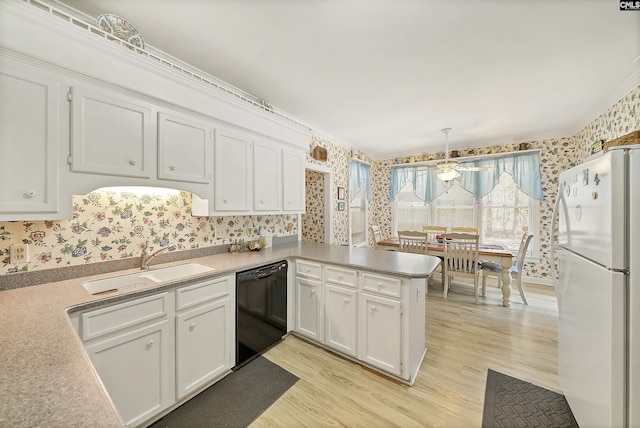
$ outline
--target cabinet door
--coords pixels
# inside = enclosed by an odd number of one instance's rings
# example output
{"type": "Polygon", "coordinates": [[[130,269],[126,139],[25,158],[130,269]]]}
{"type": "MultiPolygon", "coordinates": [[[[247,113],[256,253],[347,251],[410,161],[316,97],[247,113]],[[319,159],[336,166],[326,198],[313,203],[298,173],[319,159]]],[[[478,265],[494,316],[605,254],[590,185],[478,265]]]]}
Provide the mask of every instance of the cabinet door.
{"type": "Polygon", "coordinates": [[[296,331],[308,337],[321,342],[323,338],[323,311],[321,294],[322,290],[322,282],[303,278],[296,278],[296,297],[297,301],[296,312],[296,331]]]}
{"type": "Polygon", "coordinates": [[[214,147],[214,211],[231,211],[249,211],[251,207],[251,168],[252,142],[250,138],[243,134],[222,129],[216,129],[214,147]]]}
{"type": "Polygon", "coordinates": [[[229,298],[224,298],[176,316],[176,376],[177,398],[179,399],[206,383],[224,373],[232,367],[232,353],[229,344],[234,330],[232,313],[229,298]]]}
{"type": "Polygon", "coordinates": [[[58,124],[61,106],[60,93],[60,83],[56,75],[22,63],[1,56],[0,85],[0,180],[3,184],[0,188],[0,213],[52,213],[58,211],[58,198],[57,191],[59,136],[58,124]]]}
{"type": "Polygon", "coordinates": [[[305,154],[302,152],[283,150],[282,160],[283,180],[283,211],[294,211],[305,212],[305,154]]]}
{"type": "Polygon", "coordinates": [[[73,87],[71,94],[71,107],[72,127],[71,138],[72,154],[71,167],[72,171],[110,175],[149,178],[154,174],[155,146],[151,110],[141,101],[115,92],[97,88],[73,87]]]}
{"type": "Polygon", "coordinates": [[[365,362],[395,375],[401,376],[401,305],[399,301],[377,296],[361,293],[361,332],[360,336],[361,352],[361,359],[365,362]]]}
{"type": "Polygon", "coordinates": [[[253,175],[254,177],[253,190],[254,197],[253,202],[253,207],[255,211],[281,211],[281,184],[282,180],[281,157],[281,151],[280,147],[272,143],[256,141],[254,144],[253,167],[253,175]]]}
{"type": "Polygon", "coordinates": [[[158,118],[158,178],[168,180],[207,184],[211,182],[211,172],[213,159],[212,146],[212,138],[213,128],[206,123],[195,119],[163,113],[159,113],[158,118]]]}
{"type": "Polygon", "coordinates": [[[350,289],[329,284],[325,284],[325,343],[329,346],[341,352],[354,356],[356,355],[357,337],[357,294],[355,289],[350,289]]]}
{"type": "Polygon", "coordinates": [[[164,321],[122,334],[86,347],[87,352],[94,366],[120,415],[127,426],[134,427],[173,403],[174,397],[170,385],[166,380],[172,378],[170,366],[171,348],[173,341],[170,337],[169,320],[164,321]]]}

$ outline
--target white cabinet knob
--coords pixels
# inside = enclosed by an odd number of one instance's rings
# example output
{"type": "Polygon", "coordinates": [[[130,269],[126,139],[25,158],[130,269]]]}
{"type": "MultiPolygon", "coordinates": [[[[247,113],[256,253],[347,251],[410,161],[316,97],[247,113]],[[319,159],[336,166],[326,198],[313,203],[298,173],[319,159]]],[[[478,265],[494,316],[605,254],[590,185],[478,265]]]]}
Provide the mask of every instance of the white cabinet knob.
{"type": "Polygon", "coordinates": [[[168,168],[172,171],[175,171],[176,169],[176,167],[172,165],[173,166],[171,166],[168,168]]]}
{"type": "Polygon", "coordinates": [[[194,323],[190,324],[189,328],[191,331],[194,330],[194,329],[196,325],[197,324],[194,323]]]}
{"type": "Polygon", "coordinates": [[[314,295],[315,294],[315,290],[313,288],[310,292],[311,295],[314,295]]]}
{"type": "Polygon", "coordinates": [[[380,289],[384,287],[384,284],[383,283],[378,283],[377,285],[379,289],[380,287],[380,289]]]}
{"type": "Polygon", "coordinates": [[[372,306],[371,309],[372,312],[376,312],[377,310],[378,309],[374,306],[372,306]]]}
{"type": "Polygon", "coordinates": [[[31,190],[26,192],[25,191],[25,196],[29,198],[31,198],[35,196],[36,196],[37,193],[35,191],[31,190]]]}
{"type": "Polygon", "coordinates": [[[223,201],[226,205],[227,202],[227,199],[223,199],[223,201]]]}
{"type": "Polygon", "coordinates": [[[350,299],[349,298],[345,298],[344,301],[346,303],[350,303],[350,299]]]}
{"type": "Polygon", "coordinates": [[[343,275],[338,275],[338,279],[340,282],[343,278],[343,275]]]}
{"type": "Polygon", "coordinates": [[[154,345],[154,340],[152,339],[148,341],[146,347],[148,348],[152,347],[153,343],[154,345]]]}
{"type": "Polygon", "coordinates": [[[265,203],[263,202],[265,201],[261,200],[258,202],[262,205],[265,203]]]}
{"type": "Polygon", "coordinates": [[[137,161],[135,160],[130,160],[129,163],[131,166],[135,166],[137,163],[137,161]]]}

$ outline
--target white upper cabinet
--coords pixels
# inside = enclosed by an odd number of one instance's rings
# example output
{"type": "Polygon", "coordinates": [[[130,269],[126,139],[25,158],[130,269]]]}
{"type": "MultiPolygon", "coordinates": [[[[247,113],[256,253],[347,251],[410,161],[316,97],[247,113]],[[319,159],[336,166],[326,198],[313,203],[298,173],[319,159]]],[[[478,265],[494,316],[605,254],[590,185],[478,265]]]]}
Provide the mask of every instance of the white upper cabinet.
{"type": "Polygon", "coordinates": [[[215,130],[214,153],[214,210],[218,212],[246,212],[251,210],[252,180],[252,139],[241,132],[221,128],[215,130]]]}
{"type": "Polygon", "coordinates": [[[275,144],[258,140],[254,143],[253,160],[253,176],[254,180],[253,187],[253,206],[255,211],[277,211],[281,209],[281,185],[282,181],[281,150],[279,146],[275,144]]]}
{"type": "Polygon", "coordinates": [[[111,91],[96,87],[83,87],[77,86],[71,88],[71,118],[72,122],[71,139],[71,171],[78,172],[145,178],[150,178],[155,175],[154,156],[155,136],[153,124],[154,120],[150,109],[143,101],[111,91]]]}
{"type": "Polygon", "coordinates": [[[58,209],[58,151],[60,146],[59,117],[61,108],[60,83],[58,76],[43,70],[0,56],[0,181],[5,184],[0,187],[0,220],[13,220],[12,213],[40,213],[46,217],[46,213],[55,213],[58,209]]]}
{"type": "Polygon", "coordinates": [[[184,116],[163,113],[159,113],[158,118],[158,179],[207,184],[211,182],[213,155],[213,126],[209,123],[184,116]]]}
{"type": "Polygon", "coordinates": [[[304,212],[306,208],[305,205],[305,153],[302,151],[296,151],[285,149],[282,156],[283,186],[283,211],[289,211],[304,212]]]}

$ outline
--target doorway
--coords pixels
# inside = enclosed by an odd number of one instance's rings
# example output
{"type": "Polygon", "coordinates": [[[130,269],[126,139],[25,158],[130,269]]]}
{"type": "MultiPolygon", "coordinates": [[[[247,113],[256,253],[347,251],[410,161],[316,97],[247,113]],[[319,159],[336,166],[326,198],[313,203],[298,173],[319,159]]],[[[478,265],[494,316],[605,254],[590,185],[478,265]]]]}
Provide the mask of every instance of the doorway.
{"type": "Polygon", "coordinates": [[[307,242],[326,243],[331,244],[332,228],[331,204],[332,206],[331,183],[332,180],[330,168],[324,166],[312,164],[307,164],[305,172],[306,206],[306,210],[301,219],[301,240],[307,242]]]}

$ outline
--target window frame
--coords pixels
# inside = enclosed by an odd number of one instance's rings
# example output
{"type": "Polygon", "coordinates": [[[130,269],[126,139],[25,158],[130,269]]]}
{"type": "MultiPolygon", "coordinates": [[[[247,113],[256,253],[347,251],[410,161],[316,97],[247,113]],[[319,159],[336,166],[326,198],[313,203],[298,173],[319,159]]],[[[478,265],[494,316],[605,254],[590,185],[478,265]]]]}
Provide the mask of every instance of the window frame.
{"type": "MultiPolygon", "coordinates": [[[[540,258],[540,201],[534,198],[529,196],[528,201],[529,218],[528,223],[528,230],[533,236],[528,249],[526,260],[532,262],[538,262],[540,258]]],[[[396,197],[394,201],[390,202],[391,208],[391,230],[394,237],[398,232],[398,201],[399,197],[396,197]]],[[[474,199],[474,226],[482,230],[483,212],[486,205],[474,199]]],[[[429,203],[423,207],[430,212],[428,214],[430,218],[434,218],[437,204],[429,203]]],[[[515,205],[500,205],[504,207],[520,207],[515,205]]],[[[410,182],[405,185],[414,186],[410,182]]],[[[511,250],[517,252],[518,248],[511,250]]]]}

